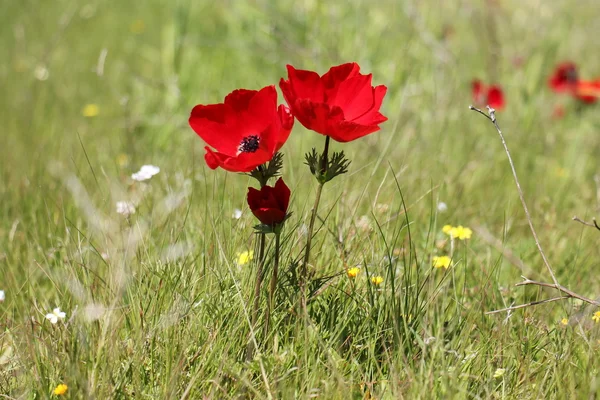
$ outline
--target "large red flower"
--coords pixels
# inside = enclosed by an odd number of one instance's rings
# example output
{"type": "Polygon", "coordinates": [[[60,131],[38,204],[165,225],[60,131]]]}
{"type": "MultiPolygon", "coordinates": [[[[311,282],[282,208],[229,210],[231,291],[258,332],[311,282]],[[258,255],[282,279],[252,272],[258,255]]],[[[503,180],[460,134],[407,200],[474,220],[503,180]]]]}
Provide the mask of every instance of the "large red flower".
{"type": "Polygon", "coordinates": [[[548,83],[551,89],[556,92],[572,92],[574,89],[578,81],[578,75],[577,68],[575,64],[571,62],[563,62],[556,67],[554,72],[549,79],[548,83]]]}
{"type": "Polygon", "coordinates": [[[333,67],[322,76],[313,71],[297,70],[291,65],[287,65],[288,75],[288,81],[282,78],[279,84],[284,96],[294,115],[305,127],[321,134],[326,135],[339,142],[349,142],[379,130],[379,125],[388,119],[379,112],[387,88],[383,85],[372,87],[372,74],[365,75],[361,74],[359,65],[354,62],[333,67]]]}
{"type": "Polygon", "coordinates": [[[248,189],[247,200],[249,206],[253,214],[264,224],[272,226],[283,222],[286,216],[290,197],[290,190],[284,182],[282,178],[279,178],[274,187],[266,185],[259,190],[251,187],[248,189]]]}
{"type": "Polygon", "coordinates": [[[505,106],[504,94],[500,86],[496,85],[487,86],[477,79],[472,82],[472,90],[473,100],[476,104],[480,106],[484,106],[488,105],[493,108],[497,110],[502,110],[505,106]]]}
{"type": "Polygon", "coordinates": [[[254,90],[240,89],[234,91],[225,97],[224,103],[205,105],[198,105],[194,107],[189,118],[190,127],[207,143],[205,158],[207,165],[212,169],[219,167],[232,172],[249,172],[258,166],[272,159],[274,155],[283,145],[289,136],[293,125],[294,119],[287,107],[283,105],[277,106],[277,93],[274,86],[268,86],[258,91],[254,90]]]}

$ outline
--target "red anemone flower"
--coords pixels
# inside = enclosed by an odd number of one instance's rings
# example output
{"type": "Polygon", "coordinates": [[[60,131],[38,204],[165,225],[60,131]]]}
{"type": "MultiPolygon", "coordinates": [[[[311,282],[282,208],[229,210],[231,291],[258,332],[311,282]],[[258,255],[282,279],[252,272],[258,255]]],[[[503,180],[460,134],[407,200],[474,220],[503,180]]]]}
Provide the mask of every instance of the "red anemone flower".
{"type": "Polygon", "coordinates": [[[285,220],[290,198],[290,190],[284,182],[282,178],[279,178],[274,187],[266,185],[259,190],[251,187],[248,189],[247,200],[249,206],[252,212],[263,224],[272,226],[280,223],[285,220]]]}
{"type": "Polygon", "coordinates": [[[240,89],[234,91],[225,97],[224,103],[205,105],[198,105],[194,107],[189,118],[189,125],[209,146],[205,147],[205,160],[208,166],[212,169],[219,167],[232,172],[249,172],[258,166],[272,159],[274,155],[283,145],[289,136],[293,125],[294,119],[287,107],[283,105],[277,106],[277,93],[274,86],[268,86],[258,91],[254,90],[240,89]]]}
{"type": "Polygon", "coordinates": [[[600,79],[595,81],[578,81],[575,86],[574,93],[575,97],[576,97],[583,102],[590,104],[595,103],[600,97],[600,79]]]}
{"type": "Polygon", "coordinates": [[[284,96],[294,115],[306,128],[330,137],[339,142],[349,142],[379,130],[379,125],[388,119],[379,112],[387,88],[383,85],[372,87],[372,74],[364,75],[360,73],[360,66],[356,63],[346,63],[332,68],[322,76],[313,71],[299,70],[287,64],[288,80],[282,78],[279,84],[284,96]]]}
{"type": "Polygon", "coordinates": [[[477,79],[472,82],[472,89],[473,101],[478,105],[483,106],[488,105],[493,108],[497,110],[502,110],[505,106],[504,94],[500,86],[496,85],[487,86],[477,79]]]}
{"type": "Polygon", "coordinates": [[[572,92],[574,89],[578,81],[578,75],[577,68],[575,64],[571,62],[563,62],[557,66],[554,72],[551,76],[548,81],[550,88],[555,92],[561,93],[562,92],[572,92]]]}

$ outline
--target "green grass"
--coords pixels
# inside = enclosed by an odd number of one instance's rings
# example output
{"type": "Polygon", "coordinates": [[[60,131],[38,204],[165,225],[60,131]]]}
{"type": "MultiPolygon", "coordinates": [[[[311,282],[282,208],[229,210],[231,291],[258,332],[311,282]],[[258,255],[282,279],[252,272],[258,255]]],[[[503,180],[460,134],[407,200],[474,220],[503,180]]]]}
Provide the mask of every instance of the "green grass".
{"type": "Polygon", "coordinates": [[[379,1],[323,2],[303,0],[133,2],[60,0],[52,2],[10,1],[0,4],[1,147],[0,152],[0,289],[7,293],[0,307],[0,393],[11,399],[48,398],[58,383],[69,385],[66,397],[83,399],[176,398],[382,398],[596,398],[600,327],[591,320],[593,309],[569,300],[491,316],[484,312],[557,295],[553,291],[513,286],[521,277],[550,281],[527,225],[504,152],[493,126],[467,108],[471,101],[470,83],[475,77],[504,86],[509,107],[498,113],[542,244],[561,284],[594,299],[600,291],[598,231],[571,221],[573,214],[590,221],[600,206],[597,184],[600,123],[599,106],[581,107],[548,91],[546,79],[557,62],[572,58],[587,77],[600,76],[600,6],[596,0],[573,1],[379,1]],[[306,325],[293,312],[298,289],[291,270],[303,253],[302,225],[307,223],[317,184],[302,159],[313,145],[321,149],[323,138],[297,124],[285,148],[284,177],[292,190],[291,217],[284,230],[281,282],[271,335],[256,332],[261,348],[253,362],[243,361],[249,335],[250,301],[256,265],[236,266],[238,252],[255,248],[254,220],[244,201],[249,177],[208,169],[203,162],[203,143],[187,125],[188,113],[195,104],[219,102],[231,90],[276,84],[285,73],[285,63],[321,72],[346,61],[356,61],[389,91],[381,111],[390,118],[381,131],[349,144],[332,143],[332,151],[344,150],[352,161],[349,172],[326,185],[311,260],[314,296],[306,325]],[[431,257],[448,253],[450,246],[440,228],[446,224],[470,226],[474,231],[472,240],[456,242],[452,269],[432,269],[431,257]],[[147,185],[133,184],[128,177],[147,162],[162,169],[147,185]],[[137,212],[128,221],[115,212],[116,201],[138,198],[137,212]],[[67,319],[53,326],[43,317],[57,305],[67,313],[67,319]],[[100,114],[90,119],[81,115],[85,104],[97,104],[100,114]],[[565,104],[567,115],[558,121],[550,116],[555,105],[565,104]],[[346,278],[344,267],[362,266],[356,281],[346,278]],[[386,278],[379,289],[369,284],[368,274],[386,278]],[[244,210],[241,220],[230,218],[235,208],[244,210]],[[437,202],[447,202],[448,212],[437,212],[437,202]]]}

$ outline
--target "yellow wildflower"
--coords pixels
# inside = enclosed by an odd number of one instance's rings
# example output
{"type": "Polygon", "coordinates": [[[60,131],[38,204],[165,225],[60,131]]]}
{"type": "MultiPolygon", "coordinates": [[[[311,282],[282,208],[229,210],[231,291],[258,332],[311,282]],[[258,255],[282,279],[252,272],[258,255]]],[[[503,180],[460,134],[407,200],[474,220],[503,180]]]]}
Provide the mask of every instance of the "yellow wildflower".
{"type": "Polygon", "coordinates": [[[384,281],[383,277],[379,276],[373,276],[371,279],[371,281],[373,284],[378,286],[379,285],[384,281]]]}
{"type": "Polygon", "coordinates": [[[568,325],[568,319],[566,318],[562,318],[564,319],[561,319],[560,323],[563,325],[566,325],[564,326],[568,325]]]}
{"type": "Polygon", "coordinates": [[[59,396],[64,395],[67,391],[68,390],[68,386],[65,384],[60,384],[53,390],[53,394],[59,396]]]}
{"type": "Polygon", "coordinates": [[[252,251],[243,251],[245,252],[238,253],[237,256],[237,264],[240,265],[244,265],[250,262],[253,258],[254,252],[252,251]]]}
{"type": "Polygon", "coordinates": [[[503,368],[498,368],[494,373],[493,377],[495,378],[499,378],[503,376],[504,375],[506,370],[503,368]]]}
{"type": "Polygon", "coordinates": [[[457,226],[455,232],[455,237],[456,237],[460,240],[470,239],[472,235],[472,230],[469,228],[461,226],[457,226]]]}
{"type": "Polygon", "coordinates": [[[451,263],[451,258],[447,256],[436,256],[434,257],[433,258],[433,267],[436,268],[443,268],[448,269],[451,263]]]}
{"type": "Polygon", "coordinates": [[[456,238],[460,240],[470,239],[472,235],[472,231],[470,228],[464,227],[461,225],[454,227],[450,225],[445,225],[442,229],[443,232],[447,234],[453,238],[456,238]]]}
{"type": "Polygon", "coordinates": [[[98,105],[94,104],[86,104],[82,110],[82,115],[85,117],[91,118],[92,117],[96,117],[99,113],[99,109],[98,105]]]}
{"type": "Polygon", "coordinates": [[[593,314],[592,318],[596,323],[600,322],[600,311],[598,311],[593,314]]]}
{"type": "Polygon", "coordinates": [[[349,278],[356,278],[359,273],[360,273],[360,269],[357,267],[352,267],[347,270],[347,274],[349,278]]]}

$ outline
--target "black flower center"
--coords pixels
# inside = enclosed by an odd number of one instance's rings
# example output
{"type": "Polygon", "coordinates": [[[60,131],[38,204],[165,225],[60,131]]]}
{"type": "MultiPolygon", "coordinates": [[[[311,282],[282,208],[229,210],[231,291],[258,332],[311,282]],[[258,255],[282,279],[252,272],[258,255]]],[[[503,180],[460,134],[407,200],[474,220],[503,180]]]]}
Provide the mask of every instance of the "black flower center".
{"type": "Polygon", "coordinates": [[[257,151],[259,147],[260,139],[260,137],[256,135],[249,135],[251,136],[244,137],[241,142],[238,148],[238,152],[241,153],[253,153],[257,151]]]}

